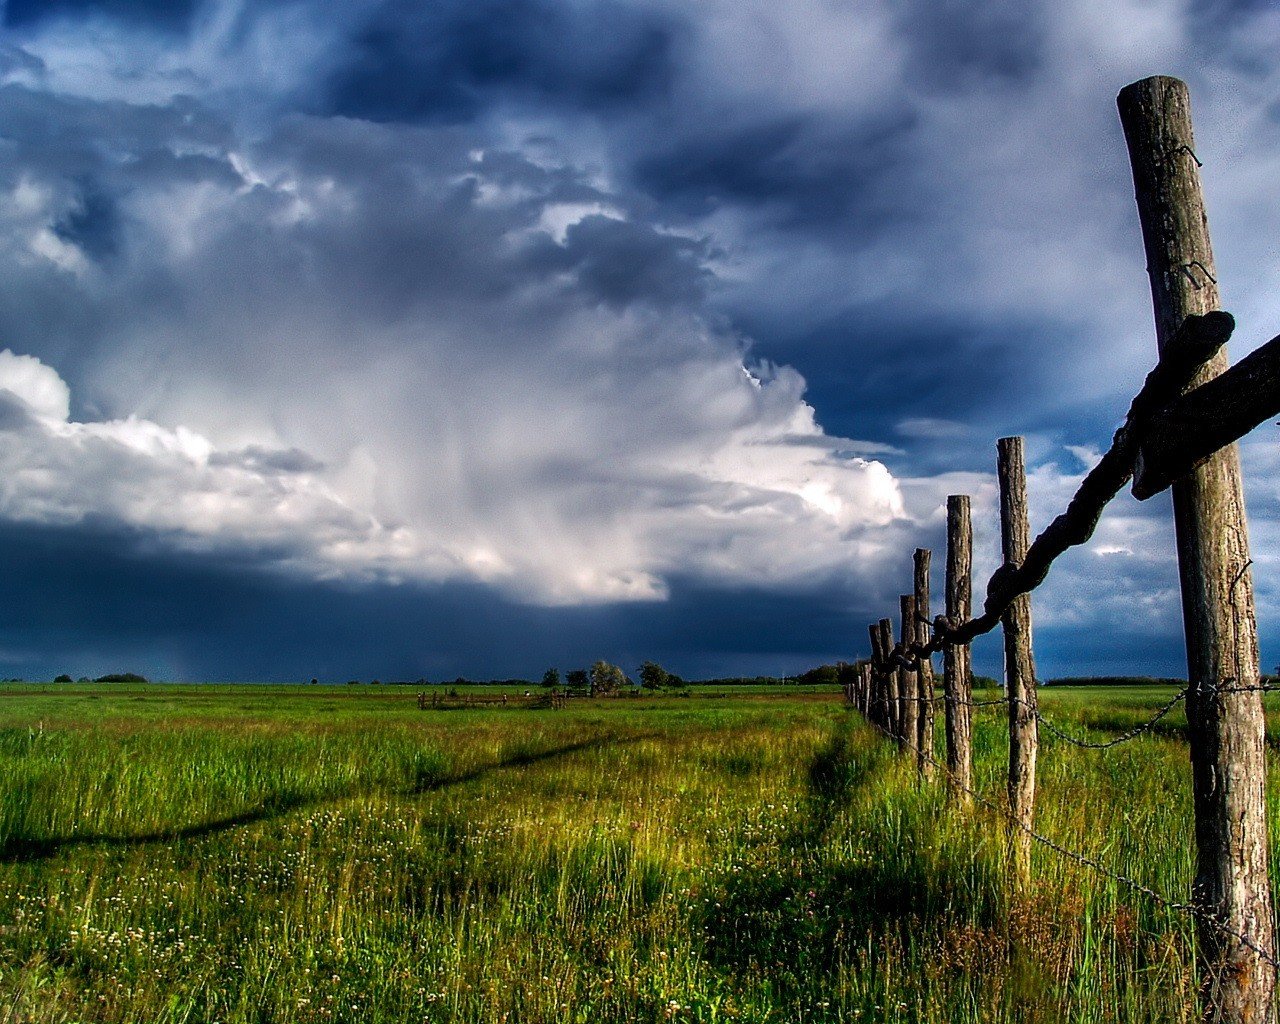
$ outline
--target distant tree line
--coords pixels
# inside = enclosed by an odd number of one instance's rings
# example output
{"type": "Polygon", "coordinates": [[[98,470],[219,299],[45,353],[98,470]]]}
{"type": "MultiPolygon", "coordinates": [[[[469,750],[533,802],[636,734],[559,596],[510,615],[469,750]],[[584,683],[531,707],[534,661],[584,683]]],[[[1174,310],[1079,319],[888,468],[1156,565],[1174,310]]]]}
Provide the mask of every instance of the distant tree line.
{"type": "Polygon", "coordinates": [[[53,683],[70,683],[74,682],[85,683],[145,683],[149,680],[141,674],[129,672],[111,673],[93,679],[83,676],[76,681],[68,674],[62,674],[55,677],[53,683]]]}

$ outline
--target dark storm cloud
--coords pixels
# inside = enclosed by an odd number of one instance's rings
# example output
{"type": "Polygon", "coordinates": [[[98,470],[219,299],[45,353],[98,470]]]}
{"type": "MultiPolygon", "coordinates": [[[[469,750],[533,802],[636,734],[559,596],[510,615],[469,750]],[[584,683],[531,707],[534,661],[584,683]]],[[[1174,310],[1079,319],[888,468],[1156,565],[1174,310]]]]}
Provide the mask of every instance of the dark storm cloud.
{"type": "Polygon", "coordinates": [[[910,62],[911,71],[937,90],[953,90],[967,82],[990,88],[1009,88],[1028,82],[1042,65],[1046,43],[1042,14],[1024,0],[981,0],[972,3],[955,0],[925,0],[894,5],[904,37],[913,41],[910,62]]]}
{"type": "Polygon", "coordinates": [[[602,112],[659,94],[670,80],[675,19],[620,3],[568,4],[538,0],[452,0],[428,4],[395,0],[377,5],[356,30],[345,53],[323,89],[320,110],[381,121],[463,121],[477,117],[491,103],[508,96],[602,112]]]}
{"type": "Polygon", "coordinates": [[[197,0],[7,0],[4,16],[6,26],[23,27],[49,20],[95,16],[117,19],[143,26],[174,30],[186,28],[197,7],[197,0]]]}
{"type": "Polygon", "coordinates": [[[741,125],[686,123],[684,134],[663,132],[636,155],[632,172],[635,183],[645,192],[690,214],[701,215],[728,204],[762,212],[771,223],[800,231],[856,231],[863,235],[891,227],[900,216],[885,189],[891,181],[899,179],[913,122],[911,112],[904,110],[876,117],[866,123],[832,124],[809,114],[778,117],[765,110],[741,125]]]}
{"type": "Polygon", "coordinates": [[[590,294],[611,306],[621,308],[639,302],[659,307],[680,304],[694,304],[703,298],[712,276],[704,264],[709,251],[705,242],[660,232],[649,226],[603,215],[588,215],[567,228],[563,245],[544,245],[543,250],[549,264],[575,272],[578,283],[590,294]]]}
{"type": "Polygon", "coordinates": [[[8,524],[0,528],[0,571],[13,583],[0,598],[0,674],[50,678],[58,672],[93,675],[127,668],[157,678],[323,680],[515,676],[537,679],[549,664],[572,669],[604,656],[634,673],[642,660],[653,658],[688,676],[727,672],[793,672],[816,657],[838,655],[843,646],[831,644],[848,616],[850,595],[818,591],[782,593],[718,589],[678,581],[669,603],[546,610],[512,602],[484,587],[463,583],[432,587],[373,588],[325,585],[248,573],[235,561],[159,553],[137,535],[91,526],[71,531],[8,524]]]}
{"type": "Polygon", "coordinates": [[[154,172],[156,180],[166,180],[184,165],[199,166],[206,176],[220,161],[213,158],[215,153],[224,155],[233,138],[227,122],[193,99],[184,96],[164,105],[92,100],[73,96],[63,96],[17,84],[0,85],[0,138],[10,149],[10,158],[1,170],[10,182],[26,171],[37,169],[78,189],[87,183],[90,189],[104,187],[87,176],[118,171],[123,174],[154,172]]]}
{"type": "Polygon", "coordinates": [[[119,247],[120,218],[117,206],[111,197],[90,184],[83,188],[76,204],[54,226],[53,230],[58,237],[77,246],[93,259],[102,260],[115,254],[119,247]]]}
{"type": "Polygon", "coordinates": [[[44,62],[37,57],[18,46],[8,42],[0,42],[0,74],[9,75],[19,71],[38,76],[46,70],[44,62]]]}

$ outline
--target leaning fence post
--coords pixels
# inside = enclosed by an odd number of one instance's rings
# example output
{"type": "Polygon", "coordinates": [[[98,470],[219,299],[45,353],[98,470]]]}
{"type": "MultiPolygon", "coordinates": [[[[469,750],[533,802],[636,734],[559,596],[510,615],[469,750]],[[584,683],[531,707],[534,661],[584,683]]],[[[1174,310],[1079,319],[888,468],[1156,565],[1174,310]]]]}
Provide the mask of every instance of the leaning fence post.
{"type": "MultiPolygon", "coordinates": [[[[1037,696],[1032,648],[1030,594],[1023,594],[1015,599],[1002,617],[1009,728],[1008,795],[1011,816],[1010,831],[1011,868],[1016,889],[1023,889],[1029,883],[1036,780],[1035,776],[1038,741],[1036,713],[1037,696]]],[[[1026,490],[1023,439],[1018,436],[998,439],[998,467],[1003,557],[1006,565],[1020,566],[1030,545],[1030,530],[1026,490]]]]}
{"type": "MultiPolygon", "coordinates": [[[[898,669],[901,715],[899,741],[904,751],[918,746],[917,725],[919,711],[917,677],[917,671],[902,664],[898,669]]],[[[901,634],[904,659],[910,657],[910,647],[914,643],[917,633],[915,596],[911,595],[900,595],[901,634]]]]}
{"type": "MultiPolygon", "coordinates": [[[[1249,943],[1270,951],[1275,943],[1269,880],[1265,796],[1265,721],[1258,691],[1259,667],[1254,600],[1238,450],[1232,443],[1172,487],[1190,691],[1187,703],[1196,826],[1197,870],[1192,897],[1200,910],[1198,955],[1207,1015],[1229,1023],[1271,1020],[1276,978],[1249,943]],[[1217,692],[1224,681],[1239,693],[1217,692]]],[[[1119,93],[1118,106],[1131,160],[1155,315],[1157,342],[1161,352],[1187,316],[1217,309],[1219,296],[1195,153],[1187,86],[1176,78],[1152,77],[1130,85],[1119,93]]],[[[1221,374],[1227,367],[1225,348],[1206,364],[1193,382],[1193,387],[1221,374]]]]}
{"type": "Polygon", "coordinates": [[[882,663],[885,686],[886,710],[886,728],[890,735],[896,738],[901,737],[901,707],[899,697],[899,675],[891,661],[891,653],[894,646],[893,627],[890,618],[881,618],[878,623],[881,647],[884,659],[882,663]]]}
{"type": "MultiPolygon", "coordinates": [[[[933,775],[934,727],[934,675],[931,655],[918,658],[919,663],[916,674],[918,703],[917,731],[915,741],[918,749],[917,760],[918,769],[926,777],[933,775]]],[[[926,646],[931,639],[928,623],[930,619],[930,579],[931,551],[919,547],[914,553],[914,598],[916,618],[914,635],[916,644],[926,646]]]]}
{"type": "MultiPolygon", "coordinates": [[[[971,652],[968,644],[948,644],[944,650],[944,681],[947,759],[951,792],[958,801],[966,805],[971,804],[972,768],[970,704],[972,700],[971,652]]],[[[952,495],[947,498],[947,526],[948,538],[946,584],[946,618],[955,625],[971,618],[972,531],[970,517],[970,500],[968,495],[952,495]]]]}

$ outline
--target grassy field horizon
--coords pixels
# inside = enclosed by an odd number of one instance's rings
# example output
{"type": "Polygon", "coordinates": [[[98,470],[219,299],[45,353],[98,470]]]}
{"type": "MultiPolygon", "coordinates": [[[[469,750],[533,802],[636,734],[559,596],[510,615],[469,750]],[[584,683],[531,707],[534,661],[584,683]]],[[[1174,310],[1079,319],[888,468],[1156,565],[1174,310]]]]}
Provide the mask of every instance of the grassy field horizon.
{"type": "MultiPolygon", "coordinates": [[[[565,710],[485,709],[418,711],[413,687],[147,684],[0,684],[0,1022],[623,1021],[1194,1021],[1196,1014],[1192,922],[1045,848],[1035,850],[1035,890],[1014,898],[1004,884],[1004,834],[997,813],[955,809],[941,780],[926,781],[831,690],[708,693],[580,702],[565,710]]],[[[1192,869],[1190,784],[1180,707],[1145,738],[1104,753],[1082,751],[1044,735],[1038,827],[1056,840],[1179,900],[1188,894],[1192,869]]],[[[1175,687],[1045,688],[1043,711],[1071,733],[1103,739],[1146,719],[1175,687]]],[[[1002,801],[1006,725],[998,713],[978,713],[975,785],[987,800],[1002,801]]]]}

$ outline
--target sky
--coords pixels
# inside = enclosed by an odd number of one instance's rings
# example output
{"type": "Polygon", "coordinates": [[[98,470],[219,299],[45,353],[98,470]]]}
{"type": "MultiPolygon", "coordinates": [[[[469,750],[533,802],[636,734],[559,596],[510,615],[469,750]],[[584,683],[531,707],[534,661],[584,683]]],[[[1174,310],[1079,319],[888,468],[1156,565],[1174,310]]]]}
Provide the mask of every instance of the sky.
{"type": "MultiPolygon", "coordinates": [[[[1131,182],[1113,97],[1124,84],[1157,72],[1189,81],[1224,305],[1237,319],[1236,358],[1280,331],[1280,9],[1265,0],[1072,0],[962,3],[949,0],[492,0],[0,0],[0,675],[31,678],[131,670],[166,680],[540,676],[545,668],[653,659],[686,676],[787,673],[867,653],[866,623],[896,610],[917,545],[934,549],[935,594],[942,594],[946,495],[972,494],[980,578],[997,565],[995,438],[1026,436],[1033,530],[1048,524],[1108,442],[1154,358],[1152,315],[1131,182]]],[[[1169,501],[1122,497],[1108,511],[1092,543],[1064,557],[1033,601],[1039,675],[1182,674],[1184,659],[1169,501]]],[[[1280,439],[1267,423],[1242,444],[1265,667],[1280,659],[1280,439]]],[[[977,670],[999,674],[998,638],[976,645],[977,670]]]]}

